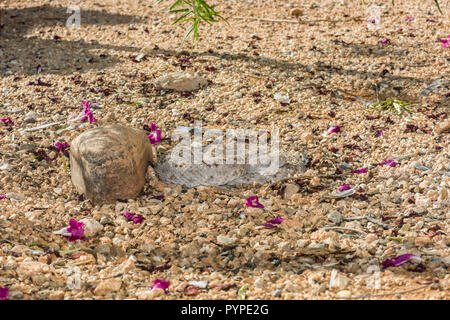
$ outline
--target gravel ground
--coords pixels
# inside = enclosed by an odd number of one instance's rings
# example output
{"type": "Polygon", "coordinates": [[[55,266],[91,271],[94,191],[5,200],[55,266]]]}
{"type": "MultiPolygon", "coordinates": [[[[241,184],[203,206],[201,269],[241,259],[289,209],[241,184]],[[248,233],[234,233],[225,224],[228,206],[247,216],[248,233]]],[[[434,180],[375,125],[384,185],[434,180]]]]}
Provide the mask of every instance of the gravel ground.
{"type": "Polygon", "coordinates": [[[178,47],[186,30],[181,26],[171,27],[173,17],[165,13],[168,4],[153,6],[153,0],[82,1],[81,28],[66,28],[68,1],[5,1],[0,2],[0,118],[10,118],[15,125],[0,124],[0,194],[7,197],[0,200],[0,287],[9,287],[9,299],[182,299],[449,299],[449,198],[450,172],[448,134],[436,128],[448,122],[450,49],[437,40],[448,37],[450,2],[440,1],[444,16],[439,14],[432,1],[398,1],[393,9],[389,1],[382,1],[381,20],[376,31],[360,1],[220,1],[218,8],[230,22],[201,27],[201,38],[196,47],[178,47]],[[156,149],[162,153],[175,145],[168,138],[175,127],[192,125],[195,120],[202,121],[204,127],[222,129],[279,127],[282,149],[309,154],[308,172],[292,180],[268,185],[248,184],[228,190],[212,187],[184,188],[159,182],[149,169],[147,186],[138,198],[96,207],[73,190],[67,158],[48,147],[55,141],[68,142],[87,129],[110,122],[140,128],[152,120],[164,134],[156,149]],[[153,80],[172,71],[196,71],[208,79],[208,86],[192,93],[157,90],[153,80]],[[369,109],[363,102],[393,98],[412,103],[411,113],[369,109]],[[66,226],[71,218],[86,222],[86,241],[71,242],[54,232],[66,226]],[[81,99],[97,103],[91,108],[98,122],[75,127],[64,123],[71,114],[81,112],[81,99]],[[419,257],[401,265],[382,269],[383,260],[408,253],[419,257]],[[357,192],[340,200],[330,197],[344,182],[357,192]],[[123,211],[144,215],[144,223],[136,224],[126,221],[123,211]],[[156,278],[171,282],[166,295],[162,289],[149,290],[156,278]],[[264,208],[247,208],[245,198],[257,195],[264,208]],[[260,227],[268,220],[278,216],[286,219],[275,228],[260,227]],[[274,100],[275,93],[288,94],[289,102],[274,100]],[[440,86],[426,92],[421,92],[438,79],[440,86]],[[327,134],[331,126],[340,126],[340,132],[327,134]],[[351,174],[351,170],[367,168],[367,173],[351,174]],[[388,159],[396,160],[392,166],[379,164],[388,159]],[[49,155],[48,161],[38,153],[41,148],[49,155]],[[57,121],[47,128],[28,130],[57,121]],[[298,8],[299,16],[292,16],[291,9],[298,8]],[[288,196],[289,190],[299,191],[288,196]]]}

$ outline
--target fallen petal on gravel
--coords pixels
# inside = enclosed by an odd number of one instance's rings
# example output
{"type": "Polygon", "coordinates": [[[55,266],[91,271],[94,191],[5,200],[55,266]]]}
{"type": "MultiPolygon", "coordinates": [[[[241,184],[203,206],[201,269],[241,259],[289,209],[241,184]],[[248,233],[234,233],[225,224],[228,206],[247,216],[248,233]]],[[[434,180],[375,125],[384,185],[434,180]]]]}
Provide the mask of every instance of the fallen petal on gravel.
{"type": "Polygon", "coordinates": [[[386,260],[382,262],[382,266],[384,270],[385,269],[389,267],[396,267],[401,265],[407,262],[412,259],[421,260],[420,258],[413,254],[405,254],[397,257],[386,259],[386,260]]]}

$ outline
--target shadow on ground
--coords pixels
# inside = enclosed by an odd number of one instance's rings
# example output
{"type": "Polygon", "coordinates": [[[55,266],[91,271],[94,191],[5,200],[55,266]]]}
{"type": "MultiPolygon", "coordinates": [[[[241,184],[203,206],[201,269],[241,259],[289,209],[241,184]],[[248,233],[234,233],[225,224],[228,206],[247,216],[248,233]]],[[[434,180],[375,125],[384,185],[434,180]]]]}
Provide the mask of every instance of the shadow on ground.
{"type": "MultiPolygon", "coordinates": [[[[118,63],[119,59],[92,53],[92,49],[98,49],[134,52],[140,49],[136,47],[107,45],[94,42],[87,43],[82,40],[78,41],[68,41],[57,35],[50,39],[45,39],[33,36],[26,36],[36,28],[47,26],[65,26],[68,19],[73,13],[64,7],[39,6],[20,9],[7,9],[0,10],[0,76],[11,74],[19,75],[35,74],[37,65],[50,61],[54,67],[49,70],[44,69],[43,73],[69,74],[76,70],[99,69],[118,63]]],[[[112,25],[136,23],[141,21],[140,17],[89,10],[81,10],[81,26],[86,25],[112,25]]]]}
{"type": "MultiPolygon", "coordinates": [[[[0,77],[8,74],[21,75],[30,75],[36,73],[36,66],[40,64],[44,66],[46,62],[51,61],[52,68],[44,68],[43,72],[58,74],[71,74],[76,71],[86,71],[92,69],[101,70],[112,66],[120,62],[119,55],[110,56],[101,52],[110,50],[134,53],[141,51],[140,47],[103,44],[97,42],[73,41],[64,40],[60,35],[49,39],[26,36],[36,28],[46,26],[65,26],[67,20],[72,13],[65,7],[38,6],[21,9],[8,9],[0,10],[0,77]]],[[[203,52],[193,50],[184,54],[199,56],[212,56],[232,62],[236,61],[253,63],[261,67],[267,66],[273,70],[289,70],[295,75],[304,75],[297,80],[305,85],[304,89],[312,89],[314,94],[328,94],[337,92],[339,88],[333,88],[331,83],[324,87],[313,84],[307,81],[316,75],[307,70],[309,66],[299,63],[267,58],[263,59],[243,53],[219,53],[211,50],[203,52]]],[[[330,75],[337,74],[352,77],[363,74],[363,77],[385,82],[389,87],[393,81],[400,81],[404,85],[419,85],[424,88],[436,79],[431,79],[397,76],[387,72],[361,71],[354,68],[332,66],[330,61],[325,61],[312,66],[317,70],[330,75]]],[[[117,25],[143,22],[141,17],[108,13],[103,11],[81,10],[82,25],[117,25]]],[[[378,47],[365,45],[363,51],[358,44],[335,41],[333,45],[337,48],[344,47],[352,55],[367,55],[372,56],[378,47]]],[[[183,52],[179,50],[167,50],[157,48],[146,52],[149,59],[162,55],[167,56],[182,56],[183,52]]],[[[383,50],[382,55],[404,55],[403,51],[395,47],[390,47],[383,50]]],[[[265,75],[261,69],[261,77],[270,77],[270,74],[265,75]]],[[[305,50],[316,50],[312,48],[305,50]]]]}

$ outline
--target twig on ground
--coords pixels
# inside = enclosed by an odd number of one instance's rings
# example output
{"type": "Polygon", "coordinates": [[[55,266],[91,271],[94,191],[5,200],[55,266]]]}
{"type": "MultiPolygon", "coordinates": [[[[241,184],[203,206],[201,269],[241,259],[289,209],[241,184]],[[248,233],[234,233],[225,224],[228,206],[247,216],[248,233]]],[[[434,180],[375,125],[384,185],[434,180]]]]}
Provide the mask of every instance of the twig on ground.
{"type": "Polygon", "coordinates": [[[354,217],[343,218],[343,220],[348,221],[358,220],[362,220],[365,219],[382,227],[385,229],[388,229],[389,227],[389,225],[387,225],[373,218],[366,215],[362,216],[358,216],[354,217]]]}
{"type": "Polygon", "coordinates": [[[339,20],[321,19],[310,21],[297,20],[279,19],[260,18],[256,17],[231,17],[227,19],[246,20],[253,20],[265,22],[286,23],[310,24],[321,22],[337,23],[339,22],[358,21],[362,21],[363,19],[358,17],[350,18],[352,19],[343,20],[339,20]]]}
{"type": "Polygon", "coordinates": [[[341,227],[337,226],[331,226],[327,227],[324,227],[320,229],[327,230],[340,230],[353,232],[365,234],[368,233],[365,231],[352,228],[341,227]]]}
{"type": "Polygon", "coordinates": [[[427,216],[426,214],[425,219],[428,218],[431,220],[445,220],[450,219],[449,217],[439,217],[428,215],[427,216]]]}
{"type": "Polygon", "coordinates": [[[338,232],[335,232],[338,234],[342,236],[355,237],[360,238],[362,239],[363,237],[359,235],[349,234],[342,233],[338,232]]]}
{"type": "Polygon", "coordinates": [[[352,299],[357,299],[373,297],[379,297],[386,296],[399,295],[416,291],[426,288],[432,285],[432,283],[425,285],[417,288],[404,291],[390,293],[382,294],[365,294],[355,297],[349,298],[352,299]]]}
{"type": "Polygon", "coordinates": [[[267,22],[287,23],[302,23],[298,20],[294,20],[278,19],[256,18],[258,17],[232,17],[232,19],[243,20],[253,20],[267,22]]]}
{"type": "Polygon", "coordinates": [[[339,262],[334,262],[336,263],[331,263],[324,265],[318,265],[320,266],[314,265],[309,266],[314,269],[323,268],[331,267],[337,265],[339,265],[339,262]]]}
{"type": "Polygon", "coordinates": [[[231,190],[221,186],[212,186],[210,187],[215,189],[220,193],[224,193],[233,196],[237,196],[241,198],[246,199],[247,197],[238,192],[231,190]]]}
{"type": "MultiPolygon", "coordinates": [[[[265,190],[266,191],[270,190],[270,188],[271,188],[278,183],[283,183],[290,180],[294,180],[303,178],[304,179],[310,179],[314,178],[310,175],[302,174],[298,175],[297,175],[290,177],[289,177],[276,181],[269,183],[265,190]]],[[[338,176],[336,175],[318,175],[319,178],[335,178],[338,176]]]]}
{"type": "Polygon", "coordinates": [[[285,178],[280,180],[269,183],[265,190],[266,191],[270,190],[272,187],[278,183],[283,183],[289,180],[301,178],[311,178],[311,176],[307,175],[295,175],[297,176],[289,177],[285,178]]]}

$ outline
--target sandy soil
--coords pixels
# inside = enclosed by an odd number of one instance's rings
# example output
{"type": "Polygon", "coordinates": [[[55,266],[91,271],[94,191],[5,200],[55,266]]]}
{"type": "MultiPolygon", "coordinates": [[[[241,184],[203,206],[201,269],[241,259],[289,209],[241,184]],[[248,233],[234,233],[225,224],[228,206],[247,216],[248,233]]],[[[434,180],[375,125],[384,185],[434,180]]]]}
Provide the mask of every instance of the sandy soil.
{"type": "Polygon", "coordinates": [[[450,173],[448,133],[436,131],[436,127],[448,121],[450,47],[444,48],[439,40],[448,37],[450,2],[440,1],[445,15],[440,15],[431,1],[398,1],[393,9],[390,1],[379,1],[381,20],[375,27],[361,1],[223,1],[217,7],[230,22],[200,27],[201,37],[195,48],[179,47],[186,26],[171,26],[174,17],[165,12],[169,3],[153,6],[153,1],[122,0],[110,1],[81,1],[81,28],[66,28],[68,1],[4,1],[0,2],[0,118],[11,118],[15,125],[0,124],[0,195],[7,195],[0,202],[0,287],[9,287],[9,299],[224,299],[392,299],[449,299],[449,197],[450,173]],[[118,123],[138,128],[152,120],[163,132],[163,139],[156,147],[161,153],[173,147],[168,137],[177,126],[189,126],[197,119],[206,127],[219,129],[279,127],[283,149],[308,153],[308,171],[302,177],[274,185],[246,185],[227,190],[208,187],[190,188],[163,184],[151,177],[139,198],[96,207],[74,191],[67,159],[50,148],[54,141],[68,142],[87,129],[106,123],[118,123]],[[155,78],[173,71],[197,71],[210,81],[206,87],[190,94],[157,90],[153,85],[155,78]],[[100,223],[84,241],[72,242],[54,232],[66,226],[70,219],[92,219],[100,223]],[[99,122],[72,129],[63,121],[72,113],[81,112],[81,99],[98,103],[92,111],[99,122]],[[411,103],[411,113],[371,109],[360,101],[394,98],[411,103]],[[407,253],[420,257],[396,267],[382,268],[382,261],[407,253]],[[345,182],[358,192],[341,200],[329,198],[345,182]],[[124,210],[145,216],[142,224],[129,223],[122,215],[124,210]],[[156,278],[171,282],[168,292],[149,289],[156,278]],[[258,196],[264,208],[246,208],[245,197],[258,196]],[[259,228],[268,220],[279,216],[286,219],[276,228],[259,228]],[[286,199],[285,184],[296,184],[300,191],[286,199]],[[425,95],[419,93],[440,78],[442,84],[425,95]],[[274,99],[275,92],[289,95],[288,104],[274,99]],[[32,132],[27,129],[58,121],[64,122],[32,132]],[[377,165],[390,158],[396,160],[397,166],[377,165]],[[35,156],[40,148],[54,161],[35,156]],[[368,168],[367,173],[351,174],[351,169],[368,168]],[[339,125],[339,133],[328,134],[328,128],[339,125]],[[298,17],[290,15],[293,8],[302,9],[298,17]]]}

